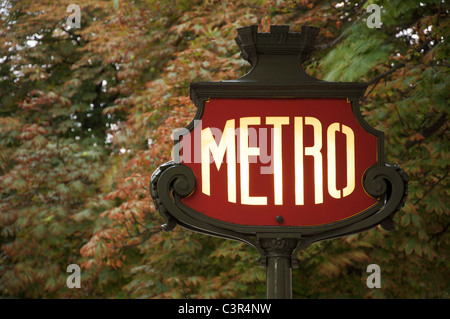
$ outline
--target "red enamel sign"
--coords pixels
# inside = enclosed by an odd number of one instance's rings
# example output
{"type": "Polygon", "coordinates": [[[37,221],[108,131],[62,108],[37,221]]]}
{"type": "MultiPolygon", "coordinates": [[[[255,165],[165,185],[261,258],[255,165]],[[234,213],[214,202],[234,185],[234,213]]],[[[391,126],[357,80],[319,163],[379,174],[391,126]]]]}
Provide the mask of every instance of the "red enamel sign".
{"type": "Polygon", "coordinates": [[[193,170],[196,180],[196,187],[191,195],[182,199],[182,203],[200,213],[217,220],[240,225],[263,226],[315,226],[333,223],[356,215],[376,204],[377,200],[365,192],[362,183],[363,175],[368,168],[377,163],[377,138],[363,129],[353,113],[351,103],[341,98],[309,99],[239,99],[211,98],[205,105],[201,120],[194,123],[194,129],[181,138],[180,161],[193,170]]]}

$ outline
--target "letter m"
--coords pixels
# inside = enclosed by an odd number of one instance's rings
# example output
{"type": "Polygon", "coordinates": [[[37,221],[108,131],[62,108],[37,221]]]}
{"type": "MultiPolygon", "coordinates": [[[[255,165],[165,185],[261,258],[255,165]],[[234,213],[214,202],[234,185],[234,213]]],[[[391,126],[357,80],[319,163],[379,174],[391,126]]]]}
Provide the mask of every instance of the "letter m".
{"type": "Polygon", "coordinates": [[[210,197],[210,168],[211,160],[210,153],[219,171],[226,151],[227,169],[228,201],[235,203],[236,201],[236,164],[235,131],[235,120],[228,120],[225,125],[219,144],[217,145],[210,128],[203,129],[201,133],[201,157],[202,179],[202,192],[210,197]]]}

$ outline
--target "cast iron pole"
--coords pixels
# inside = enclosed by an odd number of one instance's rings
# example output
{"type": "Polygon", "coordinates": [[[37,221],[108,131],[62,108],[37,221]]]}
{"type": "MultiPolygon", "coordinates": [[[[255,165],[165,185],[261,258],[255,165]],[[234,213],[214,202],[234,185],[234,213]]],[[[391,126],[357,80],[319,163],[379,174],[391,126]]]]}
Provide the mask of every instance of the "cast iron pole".
{"type": "Polygon", "coordinates": [[[298,238],[260,238],[259,242],[265,253],[266,261],[266,293],[267,299],[292,299],[292,268],[291,261],[292,253],[298,242],[298,238]]]}

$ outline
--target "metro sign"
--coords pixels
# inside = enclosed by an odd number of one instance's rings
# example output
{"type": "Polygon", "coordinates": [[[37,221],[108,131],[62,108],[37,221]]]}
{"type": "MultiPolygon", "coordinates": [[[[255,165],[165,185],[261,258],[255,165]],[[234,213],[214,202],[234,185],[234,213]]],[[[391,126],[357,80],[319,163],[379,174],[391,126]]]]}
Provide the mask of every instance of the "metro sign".
{"type": "Polygon", "coordinates": [[[250,225],[271,225],[306,226],[327,224],[348,218],[376,204],[377,200],[366,193],[362,184],[363,176],[366,170],[377,162],[377,138],[364,130],[357,121],[353,113],[351,103],[344,99],[222,99],[209,99],[205,104],[202,118],[190,133],[182,136],[180,162],[192,169],[196,178],[196,188],[192,194],[182,200],[184,204],[213,218],[235,224],[250,225]]]}
{"type": "Polygon", "coordinates": [[[258,33],[256,25],[238,29],[236,40],[244,58],[252,65],[251,71],[239,79],[216,82],[197,82],[190,85],[191,98],[198,111],[189,125],[174,132],[173,160],[160,166],[151,177],[150,192],[156,208],[167,222],[162,227],[167,231],[178,225],[204,234],[242,241],[258,250],[261,255],[261,264],[268,267],[268,282],[284,282],[283,272],[297,265],[296,256],[299,250],[317,241],[335,238],[363,231],[380,225],[387,230],[394,230],[393,215],[404,205],[407,189],[407,177],[399,167],[384,162],[384,133],[372,128],[361,115],[359,102],[367,87],[365,83],[335,82],[322,81],[309,76],[301,67],[312,51],[318,28],[302,27],[301,33],[290,33],[287,26],[272,26],[269,33],[258,33]]]}

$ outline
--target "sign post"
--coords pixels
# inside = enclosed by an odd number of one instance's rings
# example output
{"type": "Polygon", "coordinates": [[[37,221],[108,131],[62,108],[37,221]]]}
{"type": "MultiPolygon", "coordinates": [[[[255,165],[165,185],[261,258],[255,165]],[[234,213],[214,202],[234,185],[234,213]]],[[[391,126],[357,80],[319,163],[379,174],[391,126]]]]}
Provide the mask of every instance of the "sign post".
{"type": "Polygon", "coordinates": [[[258,33],[256,25],[237,29],[236,41],[241,51],[241,56],[252,65],[251,71],[239,79],[217,82],[200,82],[191,84],[191,99],[199,109],[189,126],[175,133],[173,161],[163,164],[152,174],[150,190],[155,206],[167,222],[161,227],[167,231],[178,225],[208,235],[241,241],[255,248],[260,254],[260,264],[267,269],[267,298],[292,298],[291,268],[298,268],[298,252],[312,243],[354,234],[380,225],[388,231],[394,230],[393,216],[403,206],[407,192],[407,176],[398,166],[384,163],[384,133],[374,129],[365,122],[359,110],[359,101],[366,89],[367,84],[323,81],[311,77],[302,69],[302,63],[311,55],[319,28],[303,26],[300,33],[291,33],[288,26],[272,26],[269,33],[258,33]]]}
{"type": "Polygon", "coordinates": [[[292,238],[272,238],[268,238],[260,239],[259,242],[265,253],[267,261],[266,262],[266,294],[268,299],[292,299],[292,269],[291,262],[292,254],[298,243],[298,239],[292,238]]]}

